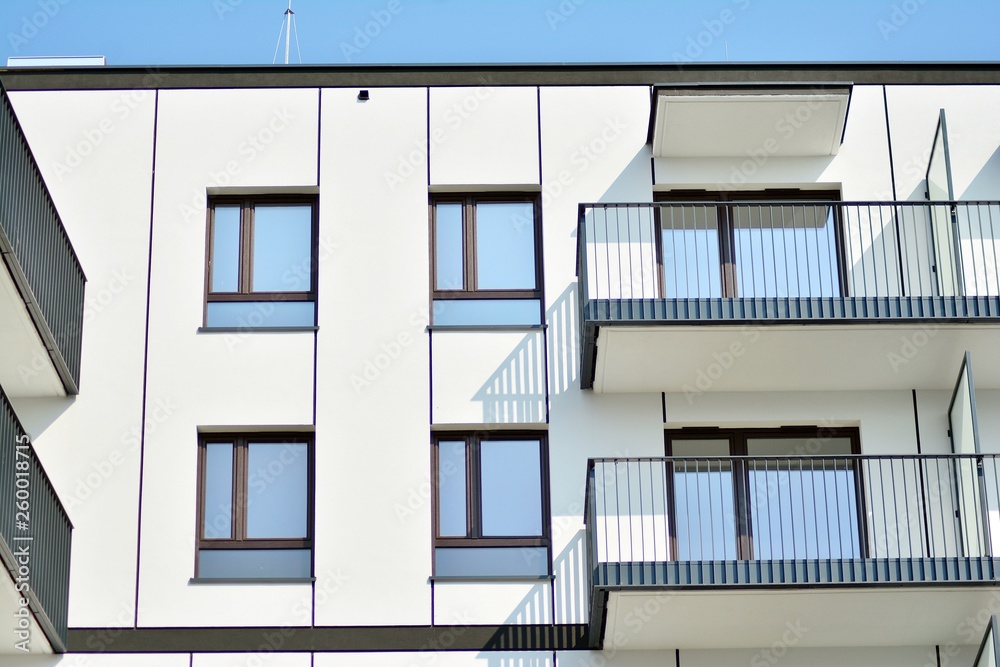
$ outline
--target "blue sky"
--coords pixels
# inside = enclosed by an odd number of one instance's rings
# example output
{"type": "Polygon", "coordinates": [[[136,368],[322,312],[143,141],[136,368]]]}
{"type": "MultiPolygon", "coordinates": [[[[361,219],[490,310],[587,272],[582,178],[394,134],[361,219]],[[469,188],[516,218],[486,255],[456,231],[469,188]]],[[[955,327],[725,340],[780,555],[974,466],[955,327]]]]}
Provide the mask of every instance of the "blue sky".
{"type": "MultiPolygon", "coordinates": [[[[293,0],[303,63],[563,62],[718,62],[729,61],[1000,61],[1000,2],[995,0],[293,0]]],[[[271,64],[287,0],[2,0],[0,11],[5,56],[62,55],[105,55],[111,65],[179,64],[271,64]]],[[[292,62],[298,61],[293,41],[292,62]]]]}

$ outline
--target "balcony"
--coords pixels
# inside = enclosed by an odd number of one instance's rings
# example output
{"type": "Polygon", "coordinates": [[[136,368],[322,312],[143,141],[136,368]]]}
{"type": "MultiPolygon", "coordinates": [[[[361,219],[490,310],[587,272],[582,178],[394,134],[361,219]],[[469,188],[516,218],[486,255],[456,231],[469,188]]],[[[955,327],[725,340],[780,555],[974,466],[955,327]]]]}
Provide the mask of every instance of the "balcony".
{"type": "Polygon", "coordinates": [[[991,605],[1000,570],[1000,454],[926,456],[733,456],[590,459],[585,502],[589,568],[592,573],[590,635],[595,646],[642,649],[764,646],[783,634],[786,621],[799,621],[811,630],[802,640],[802,646],[927,645],[952,641],[956,623],[991,605]]]}
{"type": "Polygon", "coordinates": [[[582,339],[581,386],[605,392],[916,389],[948,388],[941,370],[958,364],[967,349],[978,358],[978,380],[981,387],[1000,387],[1000,357],[993,354],[1000,325],[1000,203],[996,202],[688,202],[581,205],[578,232],[578,273],[582,339]]]}
{"type": "Polygon", "coordinates": [[[33,653],[64,652],[66,647],[70,548],[72,526],[64,509],[4,393],[0,388],[0,528],[0,559],[7,570],[0,574],[0,618],[4,636],[14,640],[3,642],[0,653],[21,653],[23,649],[33,653]]]}
{"type": "Polygon", "coordinates": [[[5,92],[0,88],[0,243],[0,350],[0,384],[11,397],[57,396],[77,393],[79,384],[85,277],[5,92]]]}

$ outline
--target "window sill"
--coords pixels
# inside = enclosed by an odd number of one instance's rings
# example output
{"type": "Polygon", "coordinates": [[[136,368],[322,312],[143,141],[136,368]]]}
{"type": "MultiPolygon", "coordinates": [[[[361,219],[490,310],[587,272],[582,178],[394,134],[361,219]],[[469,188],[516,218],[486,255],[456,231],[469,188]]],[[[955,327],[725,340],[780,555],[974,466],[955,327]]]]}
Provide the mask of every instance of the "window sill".
{"type": "Polygon", "coordinates": [[[203,578],[193,577],[189,579],[189,584],[194,585],[233,584],[310,584],[316,581],[316,577],[294,578],[203,578]]]}
{"type": "Polygon", "coordinates": [[[426,330],[430,332],[435,331],[508,331],[514,332],[521,331],[538,331],[547,329],[548,325],[544,324],[540,325],[522,325],[485,324],[481,325],[427,325],[426,330]]]}
{"type": "Polygon", "coordinates": [[[283,327],[210,327],[202,326],[197,329],[197,333],[277,333],[300,332],[309,332],[318,331],[319,326],[283,327]]]}
{"type": "Polygon", "coordinates": [[[453,582],[462,583],[533,583],[548,581],[554,581],[555,575],[548,575],[432,575],[427,579],[431,582],[442,582],[449,583],[453,582]]]}

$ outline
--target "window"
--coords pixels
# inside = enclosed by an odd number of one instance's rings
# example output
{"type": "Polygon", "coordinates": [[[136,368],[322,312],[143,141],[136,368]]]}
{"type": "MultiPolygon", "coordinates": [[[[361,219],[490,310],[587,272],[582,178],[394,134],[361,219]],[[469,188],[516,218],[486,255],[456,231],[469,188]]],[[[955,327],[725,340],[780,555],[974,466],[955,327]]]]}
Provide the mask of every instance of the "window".
{"type": "Polygon", "coordinates": [[[857,428],[796,427],[773,429],[683,429],[666,431],[671,511],[670,530],[675,560],[763,560],[797,558],[862,558],[865,550],[860,480],[855,473],[858,466],[859,436],[857,428]]]}
{"type": "Polygon", "coordinates": [[[207,328],[265,328],[310,327],[315,325],[316,279],[315,275],[316,255],[317,206],[315,197],[258,197],[252,198],[216,197],[209,204],[205,323],[207,328]]]}
{"type": "Polygon", "coordinates": [[[840,197],[835,191],[765,190],[760,192],[739,192],[673,191],[659,194],[657,211],[660,229],[660,268],[664,297],[670,299],[700,298],[831,297],[843,295],[845,275],[838,207],[828,204],[840,197]]]}
{"type": "Polygon", "coordinates": [[[545,440],[541,434],[507,433],[481,434],[439,433],[433,439],[433,461],[435,486],[434,541],[434,571],[436,576],[488,577],[493,576],[527,577],[546,576],[550,573],[550,556],[547,454],[545,440]]]}
{"type": "Polygon", "coordinates": [[[196,578],[204,579],[257,578],[311,578],[312,567],[313,481],[311,436],[262,434],[214,434],[201,436],[199,447],[199,500],[196,578]]]}
{"type": "Polygon", "coordinates": [[[542,320],[542,301],[540,259],[540,207],[537,195],[481,195],[477,196],[437,196],[431,200],[432,252],[432,290],[433,324],[438,325],[505,325],[538,326],[542,320]]]}

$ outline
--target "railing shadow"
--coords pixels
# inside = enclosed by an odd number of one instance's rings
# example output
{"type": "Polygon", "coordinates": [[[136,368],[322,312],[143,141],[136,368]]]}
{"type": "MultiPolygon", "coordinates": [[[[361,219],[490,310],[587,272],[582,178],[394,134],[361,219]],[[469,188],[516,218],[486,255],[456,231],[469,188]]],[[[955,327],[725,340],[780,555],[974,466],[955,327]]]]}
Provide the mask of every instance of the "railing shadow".
{"type": "Polygon", "coordinates": [[[576,283],[568,286],[544,313],[547,329],[543,332],[526,333],[472,397],[482,406],[483,423],[545,423],[547,414],[549,395],[565,392],[576,382],[578,375],[578,329],[576,319],[576,283]]]}
{"type": "Polygon", "coordinates": [[[494,651],[529,651],[555,645],[584,647],[585,634],[580,624],[585,616],[586,596],[586,564],[584,532],[580,530],[553,560],[553,574],[555,578],[551,586],[535,586],[531,593],[523,598],[504,621],[505,627],[493,637],[480,655],[492,667],[551,667],[551,654],[515,656],[497,655],[494,651]],[[574,621],[577,625],[567,626],[574,621]]]}

